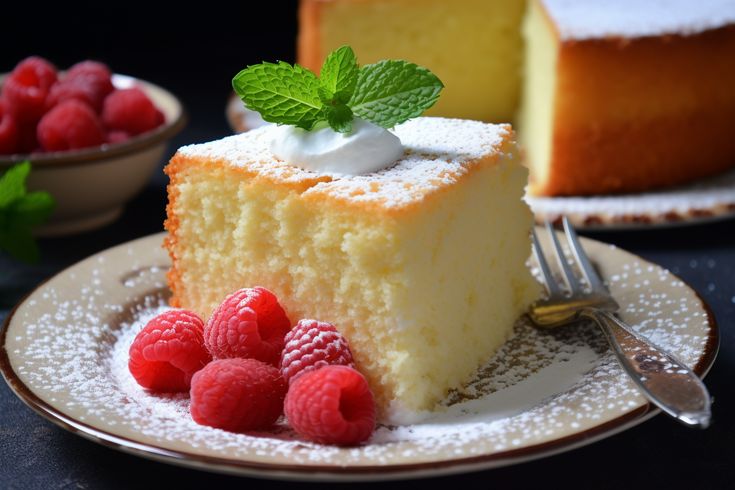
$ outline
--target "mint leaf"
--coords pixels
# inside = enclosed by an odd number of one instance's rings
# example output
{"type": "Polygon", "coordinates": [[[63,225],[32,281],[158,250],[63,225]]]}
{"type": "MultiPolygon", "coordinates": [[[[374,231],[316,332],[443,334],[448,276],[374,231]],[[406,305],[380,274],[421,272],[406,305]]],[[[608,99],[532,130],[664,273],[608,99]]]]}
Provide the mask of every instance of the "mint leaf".
{"type": "Polygon", "coordinates": [[[341,133],[350,133],[352,130],[353,112],[346,104],[338,104],[337,105],[324,107],[324,113],[329,126],[334,130],[341,133]]]}
{"type": "Polygon", "coordinates": [[[25,182],[30,171],[31,167],[29,162],[25,161],[10,168],[0,178],[0,208],[4,207],[25,195],[26,191],[25,182]]]}
{"type": "Polygon", "coordinates": [[[281,124],[287,124],[310,130],[314,124],[323,118],[321,114],[323,105],[319,97],[318,91],[320,83],[315,74],[299,65],[291,65],[285,62],[271,63],[265,62],[257,65],[250,66],[238,73],[232,80],[233,87],[248,108],[259,112],[265,121],[281,124]]]}
{"type": "Polygon", "coordinates": [[[25,182],[31,170],[31,165],[27,161],[10,168],[0,179],[0,250],[4,250],[17,259],[27,262],[38,262],[40,255],[39,249],[33,238],[31,228],[46,221],[55,207],[55,200],[47,192],[35,192],[27,193],[25,182]]]}
{"type": "Polygon", "coordinates": [[[15,201],[9,208],[10,220],[11,226],[16,225],[29,227],[38,225],[44,223],[49,217],[55,207],[55,201],[51,195],[46,192],[32,192],[15,201]]]}
{"type": "Polygon", "coordinates": [[[429,70],[403,60],[388,60],[359,68],[353,50],[348,46],[343,46],[328,55],[321,69],[319,78],[312,72],[303,67],[282,62],[254,64],[239,72],[232,80],[233,87],[248,108],[259,112],[264,120],[272,123],[293,125],[309,131],[319,124],[323,128],[325,122],[336,131],[344,133],[352,132],[352,119],[357,116],[386,128],[390,128],[411,118],[419,116],[436,102],[443,87],[442,82],[429,70]]]}
{"type": "Polygon", "coordinates": [[[442,82],[426,68],[401,60],[385,60],[374,64],[363,66],[359,71],[357,83],[352,99],[348,103],[355,115],[385,128],[390,128],[407,120],[419,116],[435,103],[443,86],[442,82]]]}
{"type": "Polygon", "coordinates": [[[348,46],[342,46],[328,55],[321,68],[320,75],[320,85],[319,94],[322,102],[326,104],[332,102],[347,103],[353,94],[357,81],[359,68],[353,50],[348,46]]]}

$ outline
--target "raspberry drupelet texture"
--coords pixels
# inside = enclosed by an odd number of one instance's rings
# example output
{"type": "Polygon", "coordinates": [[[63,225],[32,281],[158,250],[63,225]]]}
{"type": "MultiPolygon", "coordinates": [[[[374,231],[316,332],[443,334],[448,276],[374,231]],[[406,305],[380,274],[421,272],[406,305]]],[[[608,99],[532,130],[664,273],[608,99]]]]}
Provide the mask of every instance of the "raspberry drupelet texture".
{"type": "Polygon", "coordinates": [[[285,413],[289,423],[298,434],[306,439],[320,443],[342,445],[354,445],[366,441],[371,435],[375,426],[375,406],[373,396],[363,375],[352,368],[345,366],[328,366],[306,373],[299,377],[290,385],[285,401],[285,413]]]}
{"type": "Polygon", "coordinates": [[[328,365],[343,365],[354,367],[353,357],[347,341],[332,324],[309,319],[301,319],[293,329],[286,334],[285,341],[285,346],[281,356],[281,372],[285,379],[290,383],[304,373],[318,369],[328,365]]]}
{"type": "Polygon", "coordinates": [[[137,135],[155,128],[163,123],[163,116],[146,94],[140,89],[136,87],[128,89],[117,90],[109,94],[104,100],[102,112],[102,120],[108,129],[123,131],[131,135],[137,135]]]}
{"type": "Polygon", "coordinates": [[[57,72],[55,67],[45,59],[33,56],[25,59],[18,64],[4,82],[2,93],[3,97],[7,102],[8,109],[19,122],[30,122],[34,123],[39,120],[46,110],[46,99],[51,88],[57,79],[57,72]]]}
{"type": "Polygon", "coordinates": [[[191,413],[193,420],[199,424],[236,432],[268,428],[283,414],[283,402],[288,386],[275,367],[253,359],[232,358],[212,361],[203,369],[197,372],[192,379],[190,392],[191,400],[191,413]]]}
{"type": "Polygon", "coordinates": [[[151,319],[136,337],[130,347],[128,367],[132,375],[141,386],[153,391],[168,392],[189,391],[192,376],[210,361],[211,357],[204,346],[203,337],[203,321],[194,313],[188,310],[176,309],[167,311],[151,319]]]}
{"type": "Polygon", "coordinates": [[[231,294],[216,308],[205,327],[204,336],[206,347],[215,359],[232,358],[253,358],[277,366],[284,344],[284,337],[290,329],[291,324],[274,294],[265,288],[257,287],[241,289],[231,294]]]}
{"type": "Polygon", "coordinates": [[[51,151],[60,151],[78,149],[102,144],[106,140],[106,135],[98,117],[88,104],[72,99],[61,103],[46,113],[40,121],[37,128],[37,135],[38,141],[44,150],[51,151]]]}
{"type": "Polygon", "coordinates": [[[114,89],[112,82],[112,73],[107,66],[99,62],[87,60],[73,65],[61,80],[51,88],[46,104],[48,109],[65,100],[74,99],[82,101],[90,105],[97,113],[101,113],[105,97],[111,93],[114,89]]]}

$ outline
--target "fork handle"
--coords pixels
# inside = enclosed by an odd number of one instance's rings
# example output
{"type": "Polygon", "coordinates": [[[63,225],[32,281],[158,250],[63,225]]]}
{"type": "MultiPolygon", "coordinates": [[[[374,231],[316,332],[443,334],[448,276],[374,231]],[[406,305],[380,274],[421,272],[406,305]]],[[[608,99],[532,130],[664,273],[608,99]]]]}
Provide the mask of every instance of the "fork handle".
{"type": "Polygon", "coordinates": [[[709,426],[711,419],[711,401],[709,393],[700,378],[690,369],[669,353],[653,344],[638,334],[628,325],[611,312],[603,310],[587,308],[581,311],[582,316],[594,320],[601,328],[620,363],[648,399],[665,412],[688,426],[704,428],[709,426]]]}

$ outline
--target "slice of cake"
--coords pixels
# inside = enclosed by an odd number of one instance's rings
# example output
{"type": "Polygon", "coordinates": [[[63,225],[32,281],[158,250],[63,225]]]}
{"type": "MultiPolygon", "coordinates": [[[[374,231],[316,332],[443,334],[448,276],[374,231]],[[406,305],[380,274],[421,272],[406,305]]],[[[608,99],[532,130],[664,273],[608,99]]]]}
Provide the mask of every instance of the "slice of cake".
{"type": "Polygon", "coordinates": [[[377,173],[348,177],[305,171],[273,158],[269,146],[277,127],[265,127],[218,141],[180,148],[165,170],[170,178],[166,244],[174,264],[169,275],[174,305],[193,309],[206,318],[227,293],[243,287],[261,285],[275,291],[293,323],[304,317],[332,322],[349,340],[359,370],[367,376],[384,419],[399,423],[435,406],[451,388],[457,387],[509,337],[514,323],[540,291],[525,264],[530,252],[529,233],[533,217],[521,199],[527,180],[527,171],[519,162],[511,126],[440,118],[418,118],[394,128],[404,147],[404,156],[393,166],[377,173]]]}
{"type": "Polygon", "coordinates": [[[681,183],[720,172],[735,165],[735,2],[671,0],[661,2],[618,1],[614,2],[573,2],[558,0],[531,1],[524,28],[526,41],[525,82],[519,124],[520,139],[526,149],[532,177],[531,192],[543,195],[571,195],[637,191],[681,183]]]}
{"type": "Polygon", "coordinates": [[[520,91],[520,69],[522,61],[522,41],[519,27],[526,0],[375,0],[365,1],[343,0],[301,0],[299,16],[298,62],[317,72],[328,53],[345,44],[351,45],[362,65],[387,58],[406,59],[428,68],[442,80],[446,87],[441,98],[426,114],[508,123],[514,118],[520,91]]]}

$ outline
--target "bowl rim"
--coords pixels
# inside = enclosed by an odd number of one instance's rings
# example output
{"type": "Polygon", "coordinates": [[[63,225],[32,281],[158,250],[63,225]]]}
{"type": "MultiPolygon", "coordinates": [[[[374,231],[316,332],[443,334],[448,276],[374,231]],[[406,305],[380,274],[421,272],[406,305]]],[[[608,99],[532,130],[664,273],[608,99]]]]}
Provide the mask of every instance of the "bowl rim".
{"type": "MultiPolygon", "coordinates": [[[[71,167],[98,163],[102,160],[119,157],[137,152],[157,145],[171,138],[182,131],[188,121],[188,114],[181,100],[170,91],[154,83],[132,76],[117,73],[113,73],[113,79],[130,81],[161,92],[175,102],[178,112],[177,117],[150,131],[134,137],[124,142],[112,144],[105,143],[99,146],[70,151],[23,154],[14,154],[0,157],[0,169],[6,169],[18,163],[29,160],[34,168],[71,167]]],[[[3,72],[0,76],[1,82],[7,74],[3,72]]]]}

